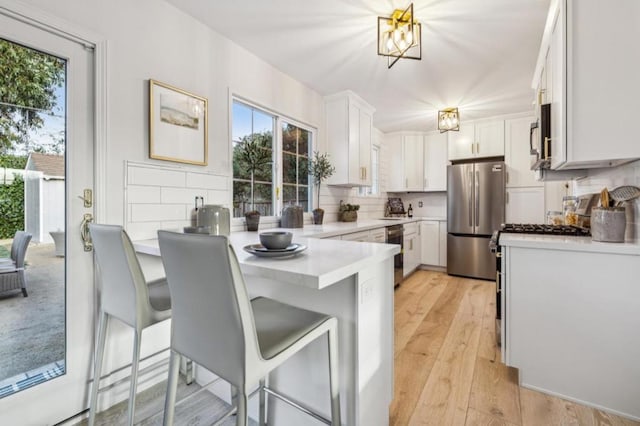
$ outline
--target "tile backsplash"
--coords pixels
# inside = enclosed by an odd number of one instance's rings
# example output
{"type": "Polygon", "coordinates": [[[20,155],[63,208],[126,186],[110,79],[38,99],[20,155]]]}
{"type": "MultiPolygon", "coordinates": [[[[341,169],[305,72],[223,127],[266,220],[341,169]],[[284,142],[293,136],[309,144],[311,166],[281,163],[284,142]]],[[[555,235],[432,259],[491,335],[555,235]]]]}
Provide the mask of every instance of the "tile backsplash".
{"type": "Polygon", "coordinates": [[[155,165],[125,161],[125,227],[133,240],[139,239],[156,238],[156,230],[161,229],[180,229],[191,224],[191,217],[194,206],[194,200],[197,195],[204,198],[206,204],[219,204],[229,207],[229,177],[183,168],[155,165]]]}
{"type": "MultiPolygon", "coordinates": [[[[580,195],[588,193],[598,193],[604,188],[611,190],[617,187],[625,185],[631,185],[640,187],[640,161],[637,161],[613,168],[599,169],[590,170],[587,177],[573,182],[573,191],[575,195],[580,195]]],[[[626,231],[626,241],[640,241],[640,198],[633,201],[626,203],[627,224],[626,231]]]]}

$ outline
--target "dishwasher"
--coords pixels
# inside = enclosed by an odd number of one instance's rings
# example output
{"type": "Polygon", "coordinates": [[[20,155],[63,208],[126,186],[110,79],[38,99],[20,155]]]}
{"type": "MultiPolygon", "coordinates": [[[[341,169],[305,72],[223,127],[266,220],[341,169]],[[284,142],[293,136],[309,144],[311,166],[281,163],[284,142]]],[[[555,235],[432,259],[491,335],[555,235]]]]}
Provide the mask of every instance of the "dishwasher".
{"type": "Polygon", "coordinates": [[[404,229],[403,225],[399,224],[400,225],[386,226],[386,243],[391,244],[399,244],[401,248],[399,253],[394,256],[394,286],[397,287],[403,279],[403,237],[404,229]]]}

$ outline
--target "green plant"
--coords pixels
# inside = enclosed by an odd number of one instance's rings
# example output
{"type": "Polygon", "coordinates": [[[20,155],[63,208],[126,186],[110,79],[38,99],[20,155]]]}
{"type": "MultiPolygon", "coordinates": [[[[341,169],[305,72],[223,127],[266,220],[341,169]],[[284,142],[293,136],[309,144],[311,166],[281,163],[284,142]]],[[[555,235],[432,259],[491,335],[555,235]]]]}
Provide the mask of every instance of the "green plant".
{"type": "Polygon", "coordinates": [[[271,151],[265,139],[261,137],[254,137],[250,136],[244,138],[242,142],[236,146],[234,154],[237,158],[238,162],[238,166],[243,168],[250,173],[250,196],[252,212],[255,212],[254,191],[254,184],[256,172],[262,171],[265,167],[271,163],[271,151]]]}
{"type": "Polygon", "coordinates": [[[16,231],[24,229],[24,182],[22,177],[16,174],[11,185],[0,185],[0,216],[2,219],[0,222],[0,239],[13,237],[16,231]]]}
{"type": "Polygon", "coordinates": [[[317,198],[317,209],[320,209],[320,189],[321,183],[335,173],[335,168],[329,160],[329,153],[320,154],[318,151],[314,151],[313,156],[309,162],[308,168],[309,172],[313,179],[314,184],[316,188],[317,198]]]}
{"type": "Polygon", "coordinates": [[[345,205],[341,199],[339,207],[339,212],[353,211],[357,211],[360,209],[360,205],[355,204],[351,204],[347,203],[345,205]]]}

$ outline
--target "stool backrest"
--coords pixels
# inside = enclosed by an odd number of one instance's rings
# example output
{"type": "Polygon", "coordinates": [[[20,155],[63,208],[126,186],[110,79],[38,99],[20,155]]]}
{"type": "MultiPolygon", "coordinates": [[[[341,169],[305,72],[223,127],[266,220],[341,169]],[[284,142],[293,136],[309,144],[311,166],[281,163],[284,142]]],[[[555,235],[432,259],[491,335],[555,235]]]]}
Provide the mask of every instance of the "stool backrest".
{"type": "Polygon", "coordinates": [[[160,248],[172,302],[172,330],[171,347],[236,386],[242,386],[246,379],[246,362],[252,362],[259,353],[251,305],[235,253],[226,236],[216,236],[158,231],[160,248]]]}
{"type": "Polygon", "coordinates": [[[143,318],[149,318],[149,296],[146,281],[130,239],[121,226],[113,225],[90,224],[89,227],[99,271],[102,286],[101,293],[101,309],[133,327],[145,327],[147,324],[141,324],[143,318]]]}

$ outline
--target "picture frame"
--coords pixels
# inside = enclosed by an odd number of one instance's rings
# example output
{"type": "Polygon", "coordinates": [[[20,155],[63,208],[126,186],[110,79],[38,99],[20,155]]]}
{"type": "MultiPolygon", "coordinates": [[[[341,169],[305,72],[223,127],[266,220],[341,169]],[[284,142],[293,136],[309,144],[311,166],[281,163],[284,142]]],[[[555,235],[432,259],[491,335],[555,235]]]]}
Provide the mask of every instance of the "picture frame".
{"type": "Polygon", "coordinates": [[[208,100],[202,97],[150,78],[149,83],[149,157],[155,159],[204,166],[208,165],[208,100]]]}

